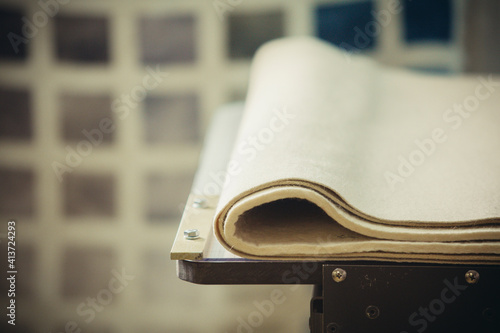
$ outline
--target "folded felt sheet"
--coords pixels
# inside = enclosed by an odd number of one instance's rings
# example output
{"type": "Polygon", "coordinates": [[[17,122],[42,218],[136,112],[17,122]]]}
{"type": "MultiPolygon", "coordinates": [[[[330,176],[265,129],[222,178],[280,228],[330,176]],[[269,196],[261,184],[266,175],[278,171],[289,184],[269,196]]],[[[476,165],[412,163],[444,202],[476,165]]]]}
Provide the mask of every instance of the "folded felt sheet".
{"type": "Polygon", "coordinates": [[[300,257],[452,262],[500,262],[500,78],[487,75],[470,77],[440,77],[387,68],[368,59],[343,52],[328,44],[309,38],[291,38],[271,42],[260,49],[253,62],[248,95],[236,142],[227,169],[227,181],[220,198],[214,228],[216,236],[225,247],[242,256],[262,258],[281,258],[300,257]]]}

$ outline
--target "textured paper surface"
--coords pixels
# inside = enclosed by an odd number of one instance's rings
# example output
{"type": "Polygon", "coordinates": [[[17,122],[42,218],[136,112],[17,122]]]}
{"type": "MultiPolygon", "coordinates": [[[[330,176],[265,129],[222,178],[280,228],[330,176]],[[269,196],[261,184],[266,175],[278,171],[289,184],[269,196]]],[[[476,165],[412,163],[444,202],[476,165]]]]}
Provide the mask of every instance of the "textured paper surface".
{"type": "Polygon", "coordinates": [[[223,245],[242,256],[264,258],[315,257],[343,258],[370,257],[415,261],[500,261],[500,109],[500,78],[486,75],[470,77],[440,77],[387,68],[363,57],[349,55],[327,44],[308,38],[291,38],[268,43],[257,54],[252,67],[249,91],[237,139],[227,169],[227,181],[220,198],[215,223],[215,234],[223,245]]]}

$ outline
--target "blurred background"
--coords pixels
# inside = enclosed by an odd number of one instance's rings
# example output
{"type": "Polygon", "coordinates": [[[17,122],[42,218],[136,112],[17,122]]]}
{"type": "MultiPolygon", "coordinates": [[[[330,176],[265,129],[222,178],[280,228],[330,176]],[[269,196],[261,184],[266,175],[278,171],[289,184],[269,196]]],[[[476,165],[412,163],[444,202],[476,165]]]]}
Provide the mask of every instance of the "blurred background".
{"type": "MultiPolygon", "coordinates": [[[[307,332],[311,287],[280,286],[198,286],[177,279],[174,262],[169,260],[169,253],[196,168],[204,134],[213,113],[223,104],[245,98],[251,58],[260,44],[282,36],[313,35],[355,53],[366,54],[386,64],[448,75],[500,72],[500,2],[495,0],[338,0],[334,1],[292,0],[0,0],[0,209],[2,258],[0,268],[7,272],[6,249],[7,220],[16,220],[17,281],[16,290],[17,315],[15,328],[7,324],[5,314],[0,325],[1,332],[165,332],[307,332]],[[274,288],[282,290],[287,299],[263,323],[251,329],[240,327],[256,309],[255,303],[267,299],[274,288]]],[[[8,282],[1,278],[1,307],[6,312],[8,282]]]]}

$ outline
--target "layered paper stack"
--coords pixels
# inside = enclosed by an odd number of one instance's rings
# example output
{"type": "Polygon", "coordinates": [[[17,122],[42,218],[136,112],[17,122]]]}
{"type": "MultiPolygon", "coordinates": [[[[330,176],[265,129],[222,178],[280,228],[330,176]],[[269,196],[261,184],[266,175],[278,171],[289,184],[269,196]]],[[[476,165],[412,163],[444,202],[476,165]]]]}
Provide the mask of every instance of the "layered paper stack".
{"type": "Polygon", "coordinates": [[[500,263],[500,76],[438,76],[385,67],[367,58],[342,51],[328,44],[309,38],[289,38],[268,43],[259,50],[253,62],[248,94],[238,133],[226,171],[226,181],[218,203],[214,225],[215,234],[222,245],[239,256],[263,259],[287,259],[296,258],[405,261],[412,262],[443,262],[500,263]]]}

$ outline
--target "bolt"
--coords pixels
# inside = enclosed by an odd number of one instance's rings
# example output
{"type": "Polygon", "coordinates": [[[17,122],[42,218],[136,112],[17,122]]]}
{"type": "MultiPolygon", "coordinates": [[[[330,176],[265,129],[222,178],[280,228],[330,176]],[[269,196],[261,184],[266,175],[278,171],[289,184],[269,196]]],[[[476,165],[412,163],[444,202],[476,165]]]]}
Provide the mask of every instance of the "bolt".
{"type": "Polygon", "coordinates": [[[473,270],[468,270],[465,275],[465,280],[466,278],[467,283],[472,284],[476,284],[478,281],[480,277],[479,273],[477,271],[473,270]]]}
{"type": "Polygon", "coordinates": [[[344,270],[340,268],[336,268],[332,273],[332,277],[335,282],[341,282],[345,280],[347,276],[347,272],[344,270]]]}
{"type": "Polygon", "coordinates": [[[380,311],[378,307],[376,306],[371,305],[367,307],[365,311],[366,316],[370,319],[375,319],[380,315],[380,311]]]}
{"type": "Polygon", "coordinates": [[[329,323],[327,327],[327,332],[330,333],[334,333],[339,331],[339,325],[335,323],[331,322],[333,323],[329,323]]]}
{"type": "Polygon", "coordinates": [[[190,240],[194,240],[199,238],[199,233],[198,229],[188,229],[184,231],[184,235],[185,239],[190,240]]]}
{"type": "Polygon", "coordinates": [[[201,198],[198,198],[193,201],[193,207],[198,208],[204,209],[208,207],[207,201],[206,200],[201,198]]]}
{"type": "Polygon", "coordinates": [[[482,313],[483,317],[487,320],[490,321],[494,321],[496,316],[495,310],[491,308],[485,308],[482,313]]]}

